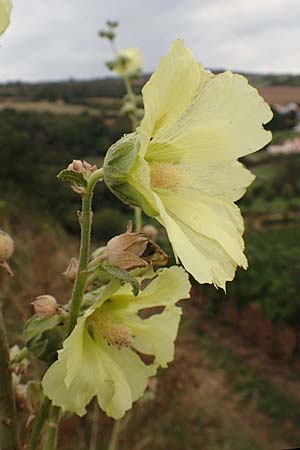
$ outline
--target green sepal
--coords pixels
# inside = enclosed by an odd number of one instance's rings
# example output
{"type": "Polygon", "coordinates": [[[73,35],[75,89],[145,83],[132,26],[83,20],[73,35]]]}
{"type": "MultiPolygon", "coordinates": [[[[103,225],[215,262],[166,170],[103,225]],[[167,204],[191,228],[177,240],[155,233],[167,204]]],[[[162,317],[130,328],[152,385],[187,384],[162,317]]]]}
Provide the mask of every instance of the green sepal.
{"type": "Polygon", "coordinates": [[[55,362],[57,350],[61,348],[66,335],[65,327],[60,316],[59,315],[55,315],[49,318],[40,319],[34,316],[29,319],[25,324],[24,333],[26,345],[30,352],[32,352],[37,358],[49,363],[55,362]]]}
{"type": "MultiPolygon", "coordinates": [[[[96,270],[101,270],[105,272],[111,276],[112,278],[116,278],[120,281],[121,285],[125,285],[123,284],[128,283],[132,286],[132,291],[134,296],[137,296],[140,290],[140,285],[135,276],[130,273],[130,272],[123,270],[116,266],[111,265],[108,261],[104,260],[104,261],[100,262],[96,269],[96,270]]],[[[91,269],[91,271],[94,271],[95,269],[91,269]]]]}
{"type": "Polygon", "coordinates": [[[62,181],[70,183],[72,185],[76,184],[84,188],[88,187],[87,186],[87,182],[85,178],[83,177],[82,173],[71,171],[73,170],[63,169],[57,176],[57,178],[62,181]]]}
{"type": "Polygon", "coordinates": [[[158,215],[158,213],[144,196],[133,187],[132,187],[128,181],[128,177],[138,157],[140,143],[136,133],[131,133],[126,135],[110,147],[105,157],[103,166],[104,180],[107,186],[112,192],[115,195],[126,204],[133,206],[141,207],[147,215],[154,217],[158,215]]]}

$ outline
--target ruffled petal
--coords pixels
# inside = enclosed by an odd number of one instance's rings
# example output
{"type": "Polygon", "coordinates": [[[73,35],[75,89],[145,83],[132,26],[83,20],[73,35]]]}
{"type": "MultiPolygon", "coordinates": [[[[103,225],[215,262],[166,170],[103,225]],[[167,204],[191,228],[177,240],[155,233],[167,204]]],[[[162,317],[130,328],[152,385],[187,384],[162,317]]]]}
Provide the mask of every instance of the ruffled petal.
{"type": "Polygon", "coordinates": [[[157,273],[157,277],[149,283],[143,291],[136,297],[134,297],[127,287],[120,289],[111,299],[111,308],[118,309],[116,308],[126,309],[126,313],[135,312],[142,309],[158,306],[168,306],[173,305],[180,300],[187,299],[190,297],[190,290],[191,286],[189,281],[188,274],[180,267],[172,266],[174,267],[161,269],[157,273]]]}
{"type": "Polygon", "coordinates": [[[191,52],[184,47],[183,41],[177,40],[173,44],[168,54],[160,60],[159,66],[144,87],[142,91],[145,109],[145,116],[140,126],[137,130],[142,142],[141,154],[144,154],[146,147],[151,139],[157,132],[174,123],[181,115],[191,103],[192,99],[203,80],[209,78],[209,72],[204,70],[197,63],[191,52]]]}
{"type": "Polygon", "coordinates": [[[255,88],[251,87],[245,77],[227,72],[209,78],[207,82],[199,89],[189,106],[175,122],[169,122],[165,128],[158,131],[154,136],[145,153],[145,158],[149,161],[162,161],[182,163],[198,164],[205,169],[205,164],[209,164],[233,160],[256,151],[266,145],[271,140],[271,132],[265,130],[262,125],[270,121],[272,117],[271,109],[259,94],[255,88]]]}
{"type": "Polygon", "coordinates": [[[155,374],[156,370],[155,366],[151,365],[148,366],[143,363],[138,355],[134,353],[132,349],[126,348],[118,349],[112,346],[106,346],[105,353],[105,364],[111,375],[114,383],[106,384],[105,389],[101,389],[97,395],[100,406],[107,414],[115,419],[119,419],[124,416],[125,412],[132,407],[132,403],[142,396],[147,386],[149,378],[155,374]]]}
{"type": "Polygon", "coordinates": [[[103,355],[100,348],[89,335],[85,330],[82,337],[82,342],[72,336],[73,332],[68,339],[70,344],[70,340],[75,339],[72,343],[74,353],[71,354],[64,350],[59,351],[59,359],[49,368],[44,377],[42,383],[43,389],[46,396],[51,399],[54,405],[59,406],[64,410],[72,411],[82,417],[86,412],[86,407],[92,399],[101,388],[106,379],[110,379],[109,375],[106,371],[103,362],[103,355]],[[77,349],[76,344],[79,346],[77,349]]]}
{"type": "Polygon", "coordinates": [[[131,319],[128,325],[135,336],[133,347],[138,351],[145,354],[152,355],[155,357],[154,363],[163,367],[167,367],[168,363],[174,359],[174,342],[176,338],[182,312],[180,307],[170,306],[163,311],[162,313],[153,315],[149,318],[143,320],[136,316],[135,320],[131,319]]]}
{"type": "Polygon", "coordinates": [[[216,240],[211,239],[196,232],[185,223],[165,213],[163,219],[163,223],[168,231],[169,238],[173,246],[175,254],[177,254],[185,268],[200,283],[212,283],[216,286],[222,287],[225,290],[226,281],[231,281],[234,277],[237,264],[234,260],[216,240]]]}

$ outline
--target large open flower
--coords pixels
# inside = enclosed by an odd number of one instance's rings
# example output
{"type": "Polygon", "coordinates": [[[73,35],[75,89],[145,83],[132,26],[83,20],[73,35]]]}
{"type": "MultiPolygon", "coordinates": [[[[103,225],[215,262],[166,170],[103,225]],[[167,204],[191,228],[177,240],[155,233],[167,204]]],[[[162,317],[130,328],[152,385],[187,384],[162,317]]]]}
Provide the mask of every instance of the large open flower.
{"type": "Polygon", "coordinates": [[[147,386],[149,377],[153,376],[159,366],[165,367],[174,358],[174,341],[176,337],[182,308],[175,306],[175,302],[189,297],[190,284],[187,275],[182,268],[172,267],[158,272],[158,276],[135,298],[131,292],[131,288],[127,285],[113,291],[109,287],[100,291],[96,303],[86,311],[83,317],[79,318],[76,327],[64,343],[63,349],[58,352],[58,360],[47,371],[43,380],[44,393],[52,400],[53,404],[80,415],[85,414],[87,405],[93,397],[97,396],[100,407],[110,416],[116,419],[121,418],[137,399],[142,396],[147,386]],[[164,307],[162,312],[153,314],[144,319],[139,316],[140,312],[157,306],[164,307]],[[153,362],[147,365],[142,360],[137,352],[153,356],[153,362]]]}
{"type": "Polygon", "coordinates": [[[270,141],[271,134],[261,126],[273,117],[269,107],[244,77],[227,72],[214,75],[199,65],[189,50],[185,48],[183,42],[178,39],[172,46],[168,55],[161,60],[157,70],[142,90],[146,115],[136,132],[124,137],[110,148],[104,163],[104,176],[107,186],[124,202],[140,206],[151,216],[155,216],[166,229],[174,250],[187,270],[201,283],[213,283],[224,288],[227,280],[232,280],[237,266],[247,267],[242,236],[244,228],[240,211],[234,202],[242,196],[254,177],[237,159],[258,150],[270,141]]]}
{"type": "Polygon", "coordinates": [[[0,0],[0,34],[1,34],[5,31],[9,24],[10,20],[10,14],[13,6],[11,0],[0,0]]]}

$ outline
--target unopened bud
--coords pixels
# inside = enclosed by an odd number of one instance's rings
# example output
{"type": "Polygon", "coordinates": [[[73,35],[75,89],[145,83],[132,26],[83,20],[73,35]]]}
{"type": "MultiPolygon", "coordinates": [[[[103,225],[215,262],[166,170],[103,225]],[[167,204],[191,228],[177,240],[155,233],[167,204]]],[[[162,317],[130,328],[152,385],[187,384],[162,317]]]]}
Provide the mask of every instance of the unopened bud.
{"type": "Polygon", "coordinates": [[[0,263],[6,262],[11,256],[14,250],[14,243],[12,239],[8,234],[1,230],[0,231],[0,263]]]}
{"type": "Polygon", "coordinates": [[[33,302],[34,310],[35,313],[37,317],[41,319],[46,318],[53,317],[51,316],[55,315],[58,310],[58,305],[55,298],[53,296],[49,295],[42,295],[37,297],[35,301],[33,302]]]}
{"type": "Polygon", "coordinates": [[[146,224],[142,229],[142,231],[147,237],[153,241],[156,241],[158,236],[158,231],[156,227],[150,224],[146,224]]]}
{"type": "Polygon", "coordinates": [[[91,175],[97,170],[97,166],[96,165],[92,165],[89,163],[85,161],[78,160],[74,160],[69,164],[68,169],[69,170],[79,173],[81,173],[86,180],[88,180],[91,175]]]}
{"type": "Polygon", "coordinates": [[[0,231],[0,267],[5,270],[8,274],[12,276],[13,274],[7,262],[7,261],[11,256],[14,250],[14,243],[12,239],[8,234],[1,230],[0,231]]]}
{"type": "Polygon", "coordinates": [[[78,259],[72,257],[67,268],[65,272],[63,272],[63,275],[67,278],[73,283],[74,283],[77,275],[79,264],[79,263],[78,259]]]}

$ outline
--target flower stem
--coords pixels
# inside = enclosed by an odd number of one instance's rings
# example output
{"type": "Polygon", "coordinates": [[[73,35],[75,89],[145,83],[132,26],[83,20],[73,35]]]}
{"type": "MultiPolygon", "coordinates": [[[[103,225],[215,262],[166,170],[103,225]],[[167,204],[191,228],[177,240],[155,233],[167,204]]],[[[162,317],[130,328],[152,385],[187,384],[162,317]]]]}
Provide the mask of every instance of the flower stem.
{"type": "Polygon", "coordinates": [[[91,433],[90,441],[89,450],[96,450],[97,448],[97,442],[99,427],[99,408],[98,404],[96,400],[94,400],[93,410],[92,414],[91,433]]]}
{"type": "Polygon", "coordinates": [[[59,424],[60,416],[61,409],[60,408],[56,406],[52,406],[50,411],[48,425],[48,429],[46,435],[45,444],[44,442],[43,450],[55,450],[57,445],[58,428],[59,424]]]}
{"type": "Polygon", "coordinates": [[[108,448],[107,450],[117,450],[118,448],[118,442],[119,434],[121,430],[122,426],[122,420],[115,420],[113,425],[112,432],[111,434],[109,443],[108,448]]]}
{"type": "MultiPolygon", "coordinates": [[[[98,181],[103,179],[103,169],[98,169],[89,178],[86,190],[82,197],[81,232],[80,254],[79,259],[79,266],[73,290],[70,309],[69,322],[69,332],[70,334],[76,324],[80,310],[80,306],[84,290],[86,275],[84,272],[87,266],[89,255],[92,217],[92,209],[91,211],[93,192],[98,181]]],[[[49,422],[50,428],[47,433],[44,450],[55,450],[57,441],[57,429],[60,416],[60,407],[51,406],[51,401],[47,398],[45,398],[34,424],[30,439],[29,450],[36,450],[39,444],[41,432],[50,409],[49,422]]]]}
{"type": "Polygon", "coordinates": [[[2,312],[2,306],[0,302],[0,450],[16,450],[19,448],[18,441],[16,415],[15,402],[12,385],[12,378],[9,365],[9,353],[5,327],[2,312]]]}
{"type": "Polygon", "coordinates": [[[39,413],[34,423],[29,442],[29,446],[28,450],[35,450],[38,448],[41,436],[41,432],[44,424],[49,412],[51,406],[51,402],[46,396],[40,408],[39,413]]]}
{"type": "Polygon", "coordinates": [[[76,324],[80,311],[80,307],[87,275],[85,272],[88,263],[90,248],[90,243],[92,219],[92,203],[93,193],[96,183],[103,178],[103,169],[98,169],[90,178],[85,192],[82,197],[81,229],[81,237],[79,261],[79,266],[73,290],[70,308],[69,325],[68,332],[71,333],[76,324]]]}
{"type": "Polygon", "coordinates": [[[130,118],[132,123],[133,132],[135,130],[138,124],[137,117],[137,107],[136,96],[133,91],[129,77],[126,75],[124,75],[123,78],[127,94],[129,97],[134,107],[134,110],[132,114],[130,114],[130,118]]]}
{"type": "Polygon", "coordinates": [[[141,208],[138,207],[134,207],[135,226],[135,230],[136,232],[140,232],[142,228],[142,212],[141,208]]]}

